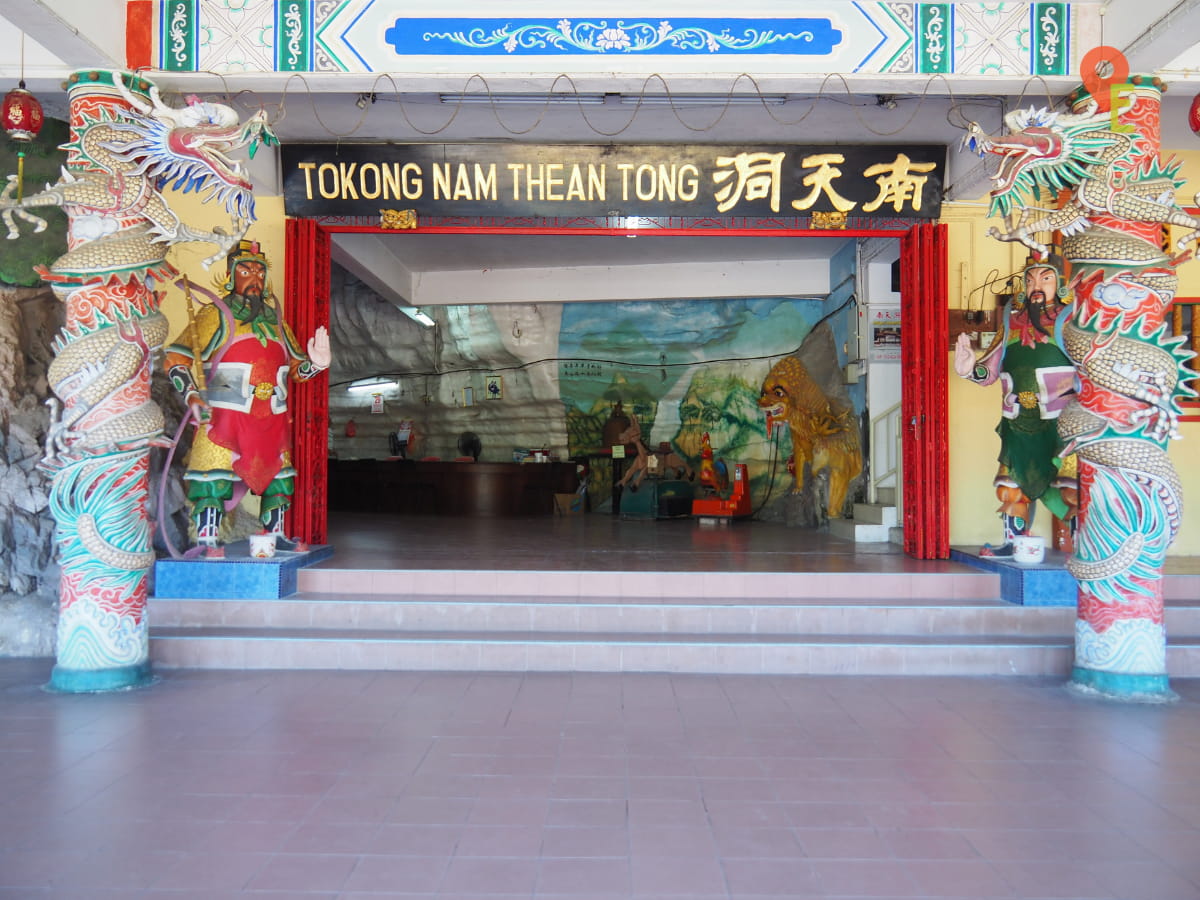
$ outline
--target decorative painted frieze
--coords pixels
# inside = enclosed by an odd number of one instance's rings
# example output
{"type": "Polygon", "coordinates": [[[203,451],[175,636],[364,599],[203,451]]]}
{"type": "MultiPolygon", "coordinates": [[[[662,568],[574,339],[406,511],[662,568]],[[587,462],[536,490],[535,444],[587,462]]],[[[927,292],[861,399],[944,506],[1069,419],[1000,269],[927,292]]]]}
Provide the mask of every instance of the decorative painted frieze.
{"type": "Polygon", "coordinates": [[[197,46],[199,34],[198,0],[163,0],[160,12],[159,47],[160,68],[169,71],[191,71],[197,68],[197,46]]]}
{"type": "Polygon", "coordinates": [[[506,4],[503,17],[495,16],[493,6],[459,0],[445,0],[431,17],[429,7],[389,0],[159,0],[158,65],[170,71],[383,73],[402,71],[453,71],[466,60],[475,60],[470,73],[520,72],[555,75],[568,71],[669,72],[695,71],[693,57],[703,58],[705,72],[738,74],[762,67],[792,75],[818,74],[1065,75],[1077,68],[1071,37],[1075,16],[1093,16],[1093,7],[1051,2],[928,3],[807,0],[761,5],[759,15],[696,16],[694,7],[667,1],[625,16],[568,3],[561,14],[545,15],[544,7],[506,4]]]}
{"type": "Polygon", "coordinates": [[[918,73],[948,74],[953,71],[953,3],[921,3],[919,7],[919,30],[917,35],[918,55],[918,73]]]}
{"type": "Polygon", "coordinates": [[[715,19],[711,18],[655,19],[598,18],[545,20],[531,19],[476,19],[464,30],[462,19],[398,17],[383,37],[399,56],[452,55],[529,55],[626,54],[765,53],[829,55],[842,40],[842,34],[828,17],[773,19],[715,19]]]}
{"type": "Polygon", "coordinates": [[[275,7],[274,37],[275,67],[276,71],[300,72],[311,71],[313,62],[312,3],[307,0],[276,0],[275,7]]]}

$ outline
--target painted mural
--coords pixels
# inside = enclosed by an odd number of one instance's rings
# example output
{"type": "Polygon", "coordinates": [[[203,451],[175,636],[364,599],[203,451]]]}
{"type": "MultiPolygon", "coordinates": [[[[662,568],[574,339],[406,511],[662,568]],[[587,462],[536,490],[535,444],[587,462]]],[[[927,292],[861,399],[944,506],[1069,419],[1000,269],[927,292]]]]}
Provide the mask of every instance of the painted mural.
{"type": "MultiPolygon", "coordinates": [[[[455,459],[465,432],[479,440],[481,462],[524,461],[537,449],[557,460],[573,459],[586,467],[592,511],[612,511],[614,469],[620,479],[637,465],[642,444],[646,469],[627,478],[627,487],[641,482],[655,460],[663,470],[698,473],[707,434],[715,463],[744,464],[756,514],[799,527],[817,526],[849,509],[863,484],[860,431],[865,402],[864,384],[845,385],[844,348],[857,345],[851,277],[829,298],[709,299],[441,306],[428,309],[438,327],[422,328],[345,272],[340,273],[331,318],[331,335],[338,350],[331,372],[331,455],[338,460],[393,458],[402,422],[409,431],[405,453],[411,458],[455,459]],[[762,401],[768,375],[784,361],[789,375],[782,385],[798,399],[786,410],[762,401]],[[847,442],[846,465],[835,464],[828,451],[847,442]],[[614,467],[609,461],[613,445],[624,446],[627,461],[614,467]],[[803,386],[793,376],[792,368],[808,373],[803,386]],[[365,379],[376,382],[368,393],[357,388],[365,379]],[[799,452],[793,438],[798,432],[804,435],[799,452]]],[[[855,261],[853,244],[830,265],[855,261]]],[[[699,475],[689,481],[701,492],[699,475]]]]}
{"type": "MultiPolygon", "coordinates": [[[[793,354],[818,342],[806,341],[824,313],[824,302],[814,299],[743,299],[564,304],[559,341],[559,383],[568,423],[569,449],[572,456],[583,456],[602,447],[603,429],[617,404],[639,422],[643,440],[650,449],[665,444],[694,467],[699,466],[703,438],[707,434],[714,453],[729,463],[746,463],[756,507],[805,488],[806,463],[811,474],[827,468],[832,490],[826,489],[829,516],[838,516],[853,480],[861,471],[857,418],[860,411],[844,393],[833,400],[839,441],[848,442],[847,453],[815,454],[811,445],[812,429],[804,429],[799,458],[794,464],[796,428],[775,428],[760,400],[769,374],[786,357],[794,368],[805,368],[793,354]]],[[[806,380],[828,414],[828,379],[823,387],[806,380]]],[[[594,488],[598,501],[609,487],[602,469],[594,488]]],[[[779,424],[800,422],[799,415],[781,415],[779,424]]],[[[826,434],[817,443],[830,443],[826,434]]]]}

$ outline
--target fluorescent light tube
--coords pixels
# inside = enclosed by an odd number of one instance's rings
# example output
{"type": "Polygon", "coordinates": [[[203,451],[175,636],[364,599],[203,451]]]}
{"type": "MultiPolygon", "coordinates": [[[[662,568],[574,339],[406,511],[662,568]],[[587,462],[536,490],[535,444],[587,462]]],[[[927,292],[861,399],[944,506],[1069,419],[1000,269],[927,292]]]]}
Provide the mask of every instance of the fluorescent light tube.
{"type": "Polygon", "coordinates": [[[657,95],[621,95],[619,102],[623,105],[651,107],[713,107],[757,105],[784,105],[788,99],[786,95],[731,94],[683,94],[657,95]]]}
{"type": "Polygon", "coordinates": [[[354,380],[347,388],[347,392],[364,392],[368,391],[376,393],[381,393],[386,387],[395,387],[396,383],[394,379],[376,376],[369,378],[354,380]]]}
{"type": "Polygon", "coordinates": [[[439,101],[444,104],[453,105],[531,105],[540,106],[548,104],[567,104],[595,106],[604,104],[606,97],[602,94],[587,94],[565,93],[535,94],[494,93],[486,94],[463,94],[447,93],[439,94],[439,101]]]}
{"type": "Polygon", "coordinates": [[[400,311],[413,320],[427,327],[432,327],[437,323],[429,316],[416,307],[399,307],[400,311]]]}

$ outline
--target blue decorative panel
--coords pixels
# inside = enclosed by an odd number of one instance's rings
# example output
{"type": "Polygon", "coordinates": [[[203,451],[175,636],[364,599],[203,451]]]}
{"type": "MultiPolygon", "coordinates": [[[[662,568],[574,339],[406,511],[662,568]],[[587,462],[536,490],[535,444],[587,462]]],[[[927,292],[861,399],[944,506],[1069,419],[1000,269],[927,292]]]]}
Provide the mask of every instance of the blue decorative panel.
{"type": "Polygon", "coordinates": [[[609,59],[613,71],[644,71],[650,61],[659,73],[692,57],[704,58],[704,71],[741,73],[754,70],[747,62],[755,57],[787,57],[790,71],[807,73],[912,71],[913,3],[794,0],[773,5],[774,14],[715,17],[677,16],[679,4],[657,9],[651,4],[639,4],[636,13],[614,17],[609,6],[590,11],[574,7],[574,15],[545,18],[543,9],[505,4],[505,18],[470,16],[481,6],[447,0],[437,6],[438,18],[422,16],[413,5],[390,0],[345,0],[318,10],[315,21],[318,50],[314,63],[315,70],[381,72],[398,70],[404,59],[414,57],[452,59],[471,55],[481,60],[481,75],[511,69],[519,59],[522,72],[558,73],[609,59]]]}
{"type": "Polygon", "coordinates": [[[737,19],[700,18],[643,20],[598,18],[589,20],[557,19],[474,19],[464,28],[464,20],[444,18],[398,18],[385,34],[385,40],[401,55],[499,54],[504,55],[561,55],[622,53],[683,54],[731,52],[735,53],[828,54],[842,39],[842,34],[828,18],[737,19]]]}
{"type": "Polygon", "coordinates": [[[978,556],[974,554],[951,549],[951,559],[990,572],[999,573],[1001,581],[1001,598],[1007,602],[1025,606],[1076,606],[1078,585],[1075,578],[1065,569],[1062,554],[1053,554],[1047,550],[1047,561],[1037,565],[1022,565],[1010,560],[978,556]]]}
{"type": "Polygon", "coordinates": [[[155,565],[155,596],[177,599],[277,599],[297,592],[297,571],[332,556],[333,548],[327,545],[316,546],[306,553],[282,553],[270,559],[252,559],[246,553],[244,541],[226,547],[227,558],[186,560],[161,559],[155,565]]]}

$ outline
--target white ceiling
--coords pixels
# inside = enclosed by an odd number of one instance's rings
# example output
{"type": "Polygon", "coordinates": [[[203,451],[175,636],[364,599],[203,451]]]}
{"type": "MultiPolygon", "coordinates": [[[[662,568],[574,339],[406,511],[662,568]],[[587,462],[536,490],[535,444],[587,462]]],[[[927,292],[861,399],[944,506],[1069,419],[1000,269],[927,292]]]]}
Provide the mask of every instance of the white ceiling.
{"type": "MultiPolygon", "coordinates": [[[[844,238],[820,238],[725,236],[657,236],[549,235],[488,235],[396,234],[381,238],[400,265],[413,272],[506,269],[554,266],[567,268],[659,264],[690,265],[705,262],[783,260],[825,260],[846,242],[844,238]]],[[[354,248],[358,235],[336,235],[334,239],[341,247],[354,248]]]]}
{"type": "Polygon", "coordinates": [[[517,235],[363,234],[333,234],[333,259],[389,301],[405,307],[473,303],[549,302],[765,296],[823,296],[830,292],[829,260],[850,238],[810,237],[687,236],[517,235]]]}

